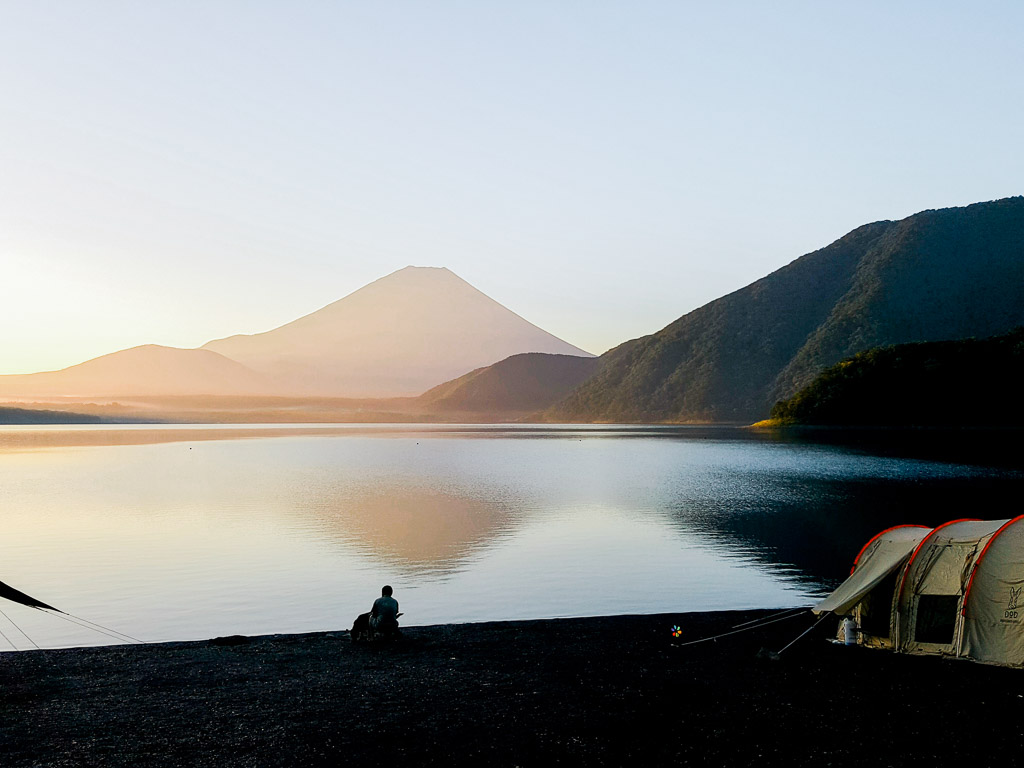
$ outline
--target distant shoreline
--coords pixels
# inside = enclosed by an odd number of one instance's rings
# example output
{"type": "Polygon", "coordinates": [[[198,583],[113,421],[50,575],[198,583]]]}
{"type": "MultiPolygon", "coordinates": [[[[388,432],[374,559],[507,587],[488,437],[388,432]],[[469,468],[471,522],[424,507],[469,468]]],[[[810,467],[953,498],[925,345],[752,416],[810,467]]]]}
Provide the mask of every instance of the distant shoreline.
{"type": "Polygon", "coordinates": [[[259,423],[253,422],[208,423],[200,422],[145,422],[0,424],[0,451],[50,448],[194,442],[214,440],[309,436],[319,437],[392,434],[400,432],[428,435],[431,431],[464,432],[467,436],[505,429],[519,433],[584,430],[600,435],[647,430],[650,434],[700,440],[738,440],[771,443],[813,443],[878,455],[1024,469],[1024,428],[948,427],[777,426],[730,424],[609,424],[605,423],[364,421],[360,422],[259,423]]]}

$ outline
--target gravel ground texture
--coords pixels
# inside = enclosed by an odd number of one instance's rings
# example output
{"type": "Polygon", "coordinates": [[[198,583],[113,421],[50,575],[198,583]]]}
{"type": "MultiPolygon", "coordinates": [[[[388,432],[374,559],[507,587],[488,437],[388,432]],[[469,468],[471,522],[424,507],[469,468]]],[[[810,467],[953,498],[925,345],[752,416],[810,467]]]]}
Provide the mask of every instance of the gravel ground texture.
{"type": "Polygon", "coordinates": [[[1024,764],[1024,678],[1021,671],[947,659],[915,657],[829,643],[836,621],[828,618],[776,659],[771,656],[814,623],[809,613],[706,643],[682,645],[771,613],[752,611],[509,622],[407,628],[403,639],[390,645],[353,644],[345,632],[239,638],[233,640],[0,653],[0,766],[149,766],[490,765],[927,766],[1024,764]]]}

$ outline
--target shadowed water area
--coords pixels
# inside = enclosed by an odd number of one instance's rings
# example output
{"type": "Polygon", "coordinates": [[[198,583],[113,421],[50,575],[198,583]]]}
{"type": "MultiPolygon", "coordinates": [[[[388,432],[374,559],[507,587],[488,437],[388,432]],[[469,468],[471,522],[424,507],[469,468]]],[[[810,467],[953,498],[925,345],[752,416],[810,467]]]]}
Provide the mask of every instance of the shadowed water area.
{"type": "MultiPolygon", "coordinates": [[[[835,442],[825,434],[785,438],[733,428],[335,425],[216,427],[212,426],[0,427],[0,501],[5,535],[0,580],[60,609],[148,640],[201,639],[220,635],[301,632],[344,628],[377,597],[381,583],[394,584],[406,625],[568,616],[782,607],[808,604],[842,579],[861,544],[878,530],[904,521],[932,525],[957,517],[1000,518],[1014,516],[1024,474],[986,439],[987,451],[940,450],[930,438],[899,451],[884,433],[867,440],[835,442]]],[[[0,625],[12,645],[31,647],[10,620],[42,647],[112,643],[111,639],[29,608],[5,603],[0,625]]]]}

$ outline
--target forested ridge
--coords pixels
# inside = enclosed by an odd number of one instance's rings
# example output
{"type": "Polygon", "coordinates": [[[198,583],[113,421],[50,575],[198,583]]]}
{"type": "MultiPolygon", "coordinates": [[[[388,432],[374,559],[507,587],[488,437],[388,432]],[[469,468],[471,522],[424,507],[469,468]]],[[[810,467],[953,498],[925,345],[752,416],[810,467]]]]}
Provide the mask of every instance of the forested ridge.
{"type": "Polygon", "coordinates": [[[748,422],[765,418],[775,402],[792,396],[828,366],[869,348],[904,343],[993,336],[1024,324],[1024,196],[961,207],[926,211],[899,221],[883,221],[861,226],[828,246],[804,256],[752,284],[690,312],[655,334],[626,342],[603,355],[600,370],[544,416],[551,421],[748,422]]]}

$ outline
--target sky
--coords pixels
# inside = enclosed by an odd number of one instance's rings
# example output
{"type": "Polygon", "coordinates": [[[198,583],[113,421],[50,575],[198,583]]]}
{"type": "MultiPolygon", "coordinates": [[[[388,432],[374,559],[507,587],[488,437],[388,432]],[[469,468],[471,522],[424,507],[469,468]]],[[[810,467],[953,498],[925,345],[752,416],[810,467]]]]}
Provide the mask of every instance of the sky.
{"type": "Polygon", "coordinates": [[[596,353],[646,333],[872,221],[1024,193],[1023,3],[912,2],[806,3],[571,2],[191,2],[187,1],[0,2],[0,374],[57,369],[141,343],[191,347],[235,333],[259,333],[309,313],[405,265],[445,266],[499,302],[566,341],[596,353]]]}

